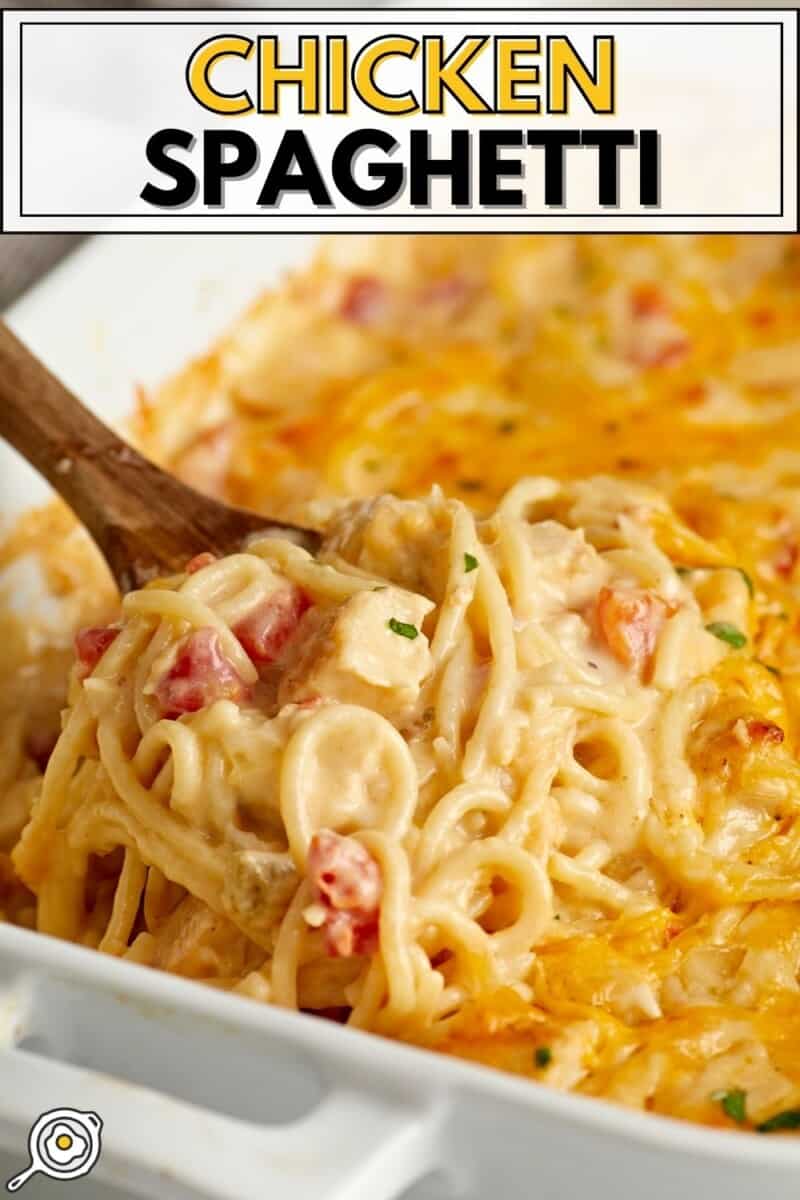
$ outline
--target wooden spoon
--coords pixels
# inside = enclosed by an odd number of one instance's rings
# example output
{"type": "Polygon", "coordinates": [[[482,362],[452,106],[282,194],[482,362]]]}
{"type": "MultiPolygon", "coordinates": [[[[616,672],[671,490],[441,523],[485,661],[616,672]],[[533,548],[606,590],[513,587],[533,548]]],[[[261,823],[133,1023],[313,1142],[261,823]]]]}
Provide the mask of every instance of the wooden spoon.
{"type": "Polygon", "coordinates": [[[156,576],[182,571],[193,556],[206,550],[220,557],[238,551],[253,533],[268,531],[286,535],[313,551],[319,546],[319,535],[311,530],[280,522],[212,500],[148,461],[95,417],[0,320],[0,435],[37,469],[69,505],[97,543],[122,593],[134,590],[156,576]]]}

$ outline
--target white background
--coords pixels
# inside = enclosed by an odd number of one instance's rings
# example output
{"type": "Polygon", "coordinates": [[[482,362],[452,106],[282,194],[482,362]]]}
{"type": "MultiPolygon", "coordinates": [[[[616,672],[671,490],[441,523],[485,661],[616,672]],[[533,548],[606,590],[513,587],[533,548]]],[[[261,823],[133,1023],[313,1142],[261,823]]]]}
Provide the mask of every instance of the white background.
{"type": "MultiPolygon", "coordinates": [[[[366,41],[390,29],[413,34],[443,32],[453,47],[465,33],[566,33],[590,63],[592,34],[613,34],[617,40],[617,115],[600,118],[578,101],[569,117],[502,116],[474,119],[452,106],[449,117],[380,118],[356,100],[348,117],[294,118],[294,89],[286,93],[282,116],[217,117],[200,107],[185,88],[184,67],[193,49],[213,33],[231,31],[254,37],[280,28],[284,53],[291,57],[298,33],[341,32],[348,23],[364,20],[365,12],[309,14],[300,26],[297,14],[272,12],[259,24],[250,12],[58,13],[61,22],[104,21],[108,24],[52,25],[53,13],[5,14],[5,227],[10,230],[95,229],[105,226],[129,230],[237,230],[463,228],[586,229],[593,223],[574,214],[598,214],[593,225],[611,229],[794,228],[796,223],[796,14],[786,11],[604,12],[571,14],[589,25],[570,25],[569,13],[538,13],[553,25],[538,26],[528,13],[497,9],[493,14],[374,13],[349,33],[366,41]],[[638,215],[638,155],[622,150],[622,203],[612,216],[596,205],[596,151],[567,150],[567,209],[547,211],[542,202],[541,150],[528,151],[526,216],[496,209],[494,217],[449,218],[446,189],[437,187],[433,211],[411,213],[405,200],[377,213],[359,212],[335,194],[336,213],[314,212],[307,200],[287,195],[277,215],[256,208],[256,198],[283,127],[299,125],[312,137],[323,171],[332,146],[350,129],[366,125],[386,128],[403,143],[411,127],[430,128],[445,140],[450,128],[658,128],[662,134],[662,204],[659,217],[638,215]],[[227,185],[224,213],[204,209],[199,197],[186,209],[172,213],[146,206],[138,197],[144,182],[167,183],[144,159],[147,137],[164,126],[177,126],[198,134],[207,128],[230,129],[233,122],[259,140],[263,163],[251,179],[227,185]],[[780,211],[780,46],[777,22],[784,22],[784,219],[751,216],[780,211]],[[25,21],[22,146],[19,142],[18,26],[25,21]],[[20,160],[24,169],[23,209],[33,216],[23,220],[18,212],[20,160]],[[444,27],[448,17],[461,24],[444,27]]],[[[246,85],[255,93],[255,64],[232,60],[219,66],[219,86],[246,85]]],[[[490,96],[491,53],[487,50],[468,77],[490,96]]],[[[399,85],[399,72],[419,70],[404,60],[387,63],[383,81],[389,89],[399,85]]],[[[190,159],[200,173],[199,147],[190,159]]]]}

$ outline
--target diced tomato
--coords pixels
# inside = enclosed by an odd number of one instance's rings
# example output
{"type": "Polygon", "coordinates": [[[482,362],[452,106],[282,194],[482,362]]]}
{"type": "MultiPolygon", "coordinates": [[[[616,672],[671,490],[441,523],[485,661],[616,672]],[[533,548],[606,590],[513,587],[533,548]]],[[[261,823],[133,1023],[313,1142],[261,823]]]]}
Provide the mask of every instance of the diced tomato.
{"type": "Polygon", "coordinates": [[[776,319],[776,311],[768,307],[763,307],[753,310],[749,315],[749,320],[751,324],[757,328],[766,328],[772,325],[776,319]]]}
{"type": "Polygon", "coordinates": [[[734,734],[739,742],[746,746],[753,745],[760,746],[781,744],[785,737],[784,730],[778,725],[765,719],[749,717],[751,718],[739,718],[734,724],[734,734]]]}
{"type": "Polygon", "coordinates": [[[690,339],[673,317],[668,299],[664,292],[655,284],[640,284],[632,290],[629,300],[629,309],[632,320],[631,335],[627,353],[628,358],[637,365],[649,368],[675,365],[687,355],[691,347],[690,339]]]}
{"type": "Polygon", "coordinates": [[[596,607],[596,618],[599,631],[615,658],[641,675],[650,661],[663,625],[669,613],[667,604],[652,592],[639,589],[615,589],[604,587],[599,591],[596,607]]]}
{"type": "Polygon", "coordinates": [[[347,320],[360,325],[369,325],[377,323],[386,315],[387,303],[387,290],[385,284],[376,277],[365,276],[352,278],[346,285],[339,304],[339,314],[347,320]]]}
{"type": "Polygon", "coordinates": [[[773,565],[775,572],[783,578],[788,579],[793,575],[796,564],[800,555],[800,548],[795,540],[792,539],[784,543],[773,561],[773,565]]]}
{"type": "Polygon", "coordinates": [[[172,667],[157,685],[155,693],[164,717],[174,720],[184,714],[198,711],[221,699],[243,702],[249,695],[249,689],[222,651],[219,635],[213,628],[201,628],[184,639],[172,667]]]}
{"type": "Polygon", "coordinates": [[[302,616],[311,606],[310,598],[300,588],[287,584],[274,592],[255,608],[235,626],[233,631],[250,657],[254,662],[268,664],[276,660],[294,632],[302,616]]]}
{"type": "Polygon", "coordinates": [[[195,555],[187,564],[185,569],[187,574],[191,575],[195,573],[217,561],[217,557],[213,553],[206,551],[195,555]]]}
{"type": "Polygon", "coordinates": [[[692,407],[703,403],[707,398],[708,392],[707,385],[702,382],[698,382],[691,385],[683,391],[683,402],[688,406],[692,407]]]}
{"type": "Polygon", "coordinates": [[[78,661],[78,674],[80,678],[84,678],[91,674],[109,647],[120,633],[120,627],[112,625],[104,627],[89,627],[79,630],[75,636],[74,642],[75,650],[78,661]]]}
{"type": "Polygon", "coordinates": [[[423,306],[439,306],[451,313],[462,308],[468,301],[474,291],[470,281],[461,276],[453,275],[436,280],[426,285],[420,294],[420,301],[423,306]]]}
{"type": "Polygon", "coordinates": [[[323,926],[327,951],[331,956],[344,957],[374,953],[378,946],[380,907],[383,884],[379,866],[367,849],[354,839],[324,829],[312,839],[308,861],[308,876],[314,891],[315,900],[324,908],[326,915],[323,926]]]}
{"type": "Polygon", "coordinates": [[[329,956],[346,958],[371,954],[377,951],[379,943],[379,925],[378,914],[365,914],[357,912],[332,911],[327,919],[324,927],[326,948],[329,956]]]}
{"type": "Polygon", "coordinates": [[[309,872],[313,883],[323,900],[337,909],[376,911],[380,898],[382,889],[380,872],[377,864],[367,849],[356,839],[339,835],[327,829],[314,836],[309,852],[309,872]]]}
{"type": "Polygon", "coordinates": [[[666,341],[656,349],[652,350],[647,356],[643,356],[640,360],[644,365],[654,367],[670,366],[675,365],[685,358],[689,351],[690,347],[689,339],[681,334],[666,341]]]}
{"type": "Polygon", "coordinates": [[[634,317],[639,318],[666,313],[668,308],[664,291],[655,284],[643,282],[637,285],[632,290],[630,299],[631,309],[634,317]]]}
{"type": "Polygon", "coordinates": [[[783,742],[785,737],[784,730],[775,723],[763,720],[752,719],[747,722],[748,732],[753,741],[762,744],[779,744],[783,742]]]}
{"type": "Polygon", "coordinates": [[[673,940],[683,932],[683,927],[677,923],[670,923],[665,926],[663,937],[664,945],[668,945],[673,940]]]}

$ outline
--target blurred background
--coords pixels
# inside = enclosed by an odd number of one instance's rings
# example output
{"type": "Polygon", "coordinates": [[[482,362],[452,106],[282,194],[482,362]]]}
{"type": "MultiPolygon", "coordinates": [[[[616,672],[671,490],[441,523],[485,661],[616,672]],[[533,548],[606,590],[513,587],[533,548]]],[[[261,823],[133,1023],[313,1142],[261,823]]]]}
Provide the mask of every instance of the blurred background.
{"type": "MultiPolygon", "coordinates": [[[[34,282],[74,248],[82,239],[81,235],[47,234],[0,234],[0,311],[6,308],[34,282]]],[[[341,0],[340,4],[327,0],[316,0],[316,7],[365,9],[447,7],[462,11],[472,8],[487,10],[496,7],[504,7],[503,0],[474,0],[466,5],[455,0],[405,0],[402,4],[384,3],[379,0],[341,0]]],[[[6,0],[1,6],[8,9],[102,9],[120,7],[114,0],[61,0],[58,4],[45,1],[22,3],[17,0],[6,0]]],[[[172,0],[168,7],[179,8],[257,9],[263,12],[271,8],[291,8],[292,4],[247,3],[227,3],[223,0],[172,0]]],[[[782,0],[728,0],[716,7],[775,8],[793,8],[793,3],[782,0]]],[[[668,0],[612,0],[614,7],[663,7],[668,0]]],[[[713,0],[675,0],[683,7],[713,7],[713,0]]],[[[139,0],[128,7],[141,9],[164,7],[153,0],[139,0]]],[[[603,7],[602,0],[576,0],[573,6],[580,8],[603,7]]],[[[570,7],[569,0],[564,0],[562,7],[570,7]]],[[[549,7],[558,7],[551,1],[549,7]]],[[[301,8],[303,0],[298,0],[301,8]]]]}

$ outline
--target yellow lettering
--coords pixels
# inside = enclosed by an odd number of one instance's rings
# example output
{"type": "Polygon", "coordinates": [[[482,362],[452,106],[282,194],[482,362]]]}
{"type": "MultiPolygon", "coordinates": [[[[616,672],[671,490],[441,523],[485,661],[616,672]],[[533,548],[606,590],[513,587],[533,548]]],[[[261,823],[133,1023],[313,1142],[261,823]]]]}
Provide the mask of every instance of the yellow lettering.
{"type": "Polygon", "coordinates": [[[419,111],[419,105],[412,91],[396,94],[390,94],[379,88],[375,80],[375,72],[380,63],[391,56],[401,56],[414,60],[419,50],[419,41],[405,36],[386,36],[378,38],[364,46],[357,56],[353,67],[353,77],[356,90],[362,101],[378,112],[390,115],[408,115],[419,111]]]}
{"type": "Polygon", "coordinates": [[[319,50],[317,37],[300,37],[299,42],[300,61],[296,64],[278,63],[279,38],[275,36],[263,36],[258,38],[259,54],[259,93],[258,112],[277,115],[280,111],[279,94],[281,86],[296,86],[299,90],[299,112],[316,114],[319,110],[319,50]]]}
{"type": "Polygon", "coordinates": [[[604,36],[595,38],[594,63],[593,73],[588,69],[567,36],[548,38],[549,78],[548,111],[552,113],[567,113],[569,109],[568,80],[572,81],[594,112],[610,114],[614,112],[614,72],[615,52],[614,37],[604,36]]]}
{"type": "Polygon", "coordinates": [[[519,94],[520,85],[527,84],[535,85],[539,83],[540,75],[539,68],[536,64],[523,65],[518,62],[519,55],[538,55],[540,51],[540,41],[538,37],[526,38],[498,37],[496,43],[497,113],[537,113],[541,110],[538,96],[519,94]]]}
{"type": "Polygon", "coordinates": [[[328,87],[327,102],[328,112],[334,114],[346,114],[348,110],[347,77],[348,53],[348,45],[347,38],[343,36],[334,36],[328,39],[328,87]]]}
{"type": "Polygon", "coordinates": [[[254,110],[250,94],[245,90],[232,94],[222,93],[213,88],[209,77],[211,68],[220,58],[234,55],[248,60],[255,44],[251,39],[234,35],[221,35],[209,39],[195,50],[187,65],[186,78],[189,89],[196,100],[206,108],[218,114],[231,115],[245,114],[254,110]]]}
{"type": "Polygon", "coordinates": [[[444,90],[454,96],[464,110],[471,113],[484,113],[492,111],[490,106],[476,90],[467,82],[462,73],[486,47],[489,38],[477,36],[465,37],[448,57],[444,58],[444,38],[437,36],[425,38],[425,111],[434,114],[443,113],[444,90]]]}

